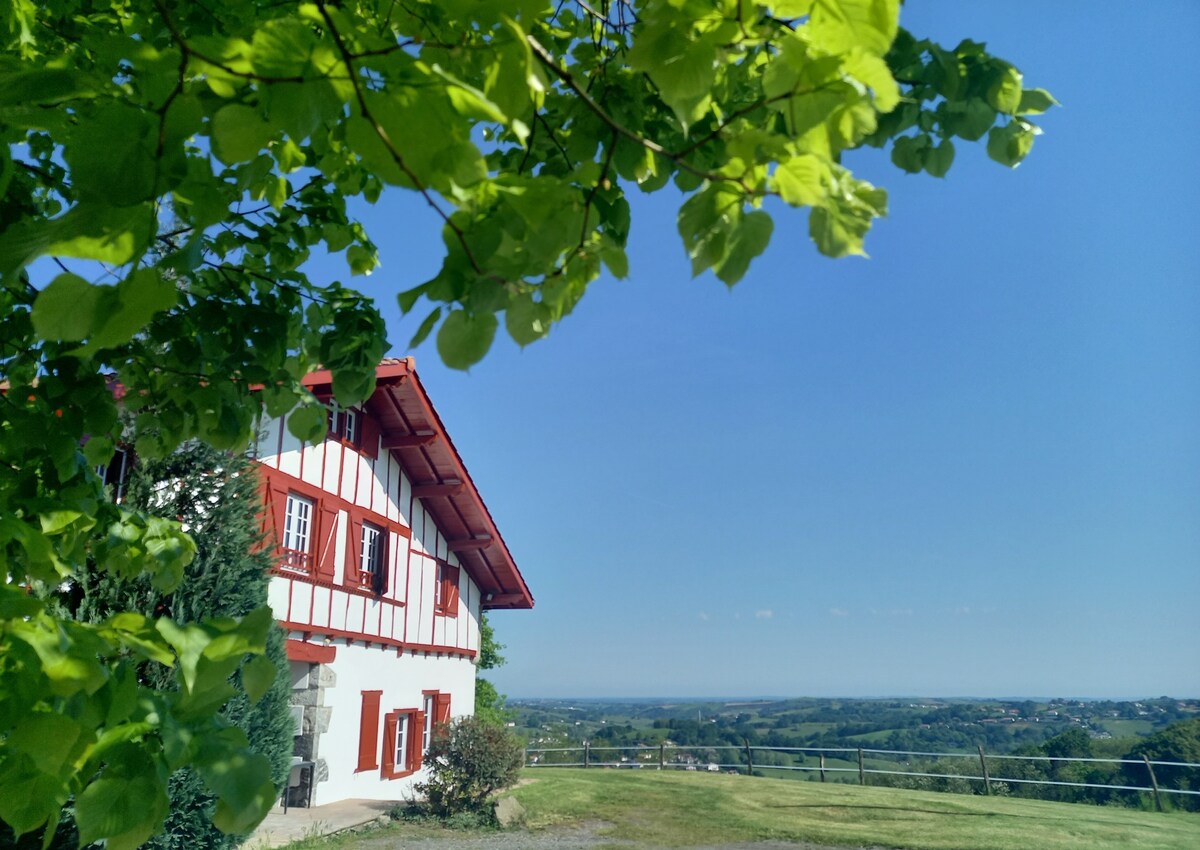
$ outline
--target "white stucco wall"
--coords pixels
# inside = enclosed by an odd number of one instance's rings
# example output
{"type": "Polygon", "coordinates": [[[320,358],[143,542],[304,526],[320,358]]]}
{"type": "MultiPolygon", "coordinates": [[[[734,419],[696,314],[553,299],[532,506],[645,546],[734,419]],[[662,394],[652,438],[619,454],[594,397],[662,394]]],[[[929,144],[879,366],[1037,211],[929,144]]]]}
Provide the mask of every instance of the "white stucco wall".
{"type": "MultiPolygon", "coordinates": [[[[434,690],[451,694],[451,716],[456,717],[474,712],[475,666],[468,658],[405,653],[398,658],[396,650],[357,646],[338,646],[335,660],[329,666],[336,678],[335,685],[324,690],[324,703],[330,710],[329,730],[320,736],[319,755],[327,764],[329,780],[318,783],[314,791],[314,804],[324,804],[345,799],[400,800],[412,798],[412,786],[425,778],[425,770],[401,779],[383,779],[379,769],[356,772],[359,748],[359,729],[363,690],[382,690],[379,723],[392,710],[421,709],[424,690],[434,690]]],[[[379,729],[377,746],[382,746],[383,734],[379,729]]]]}
{"type": "MultiPolygon", "coordinates": [[[[335,660],[321,666],[321,704],[306,703],[329,720],[317,739],[317,757],[323,764],[312,797],[314,805],[348,799],[401,800],[412,796],[412,786],[425,777],[425,771],[398,779],[384,779],[379,768],[357,772],[363,691],[382,691],[378,723],[392,710],[422,710],[424,690],[450,694],[452,717],[474,713],[475,662],[461,653],[479,650],[480,589],[449,549],[447,540],[419,500],[412,498],[412,484],[394,456],[386,450],[373,459],[332,441],[302,446],[278,419],[264,424],[257,455],[263,465],[340,500],[336,514],[335,557],[332,581],[316,582],[306,575],[274,575],[267,595],[276,618],[289,624],[289,639],[336,649],[335,660]],[[390,527],[387,552],[390,580],[383,600],[343,588],[346,558],[355,556],[347,539],[351,507],[359,516],[363,510],[404,527],[390,527]],[[458,615],[447,617],[435,612],[435,589],[438,559],[460,568],[458,615]],[[456,650],[457,655],[437,651],[441,648],[456,650]]],[[[383,733],[378,730],[376,749],[382,749],[383,733]]],[[[308,681],[294,671],[294,683],[308,681]]],[[[295,690],[293,704],[302,702],[295,690]]]]}

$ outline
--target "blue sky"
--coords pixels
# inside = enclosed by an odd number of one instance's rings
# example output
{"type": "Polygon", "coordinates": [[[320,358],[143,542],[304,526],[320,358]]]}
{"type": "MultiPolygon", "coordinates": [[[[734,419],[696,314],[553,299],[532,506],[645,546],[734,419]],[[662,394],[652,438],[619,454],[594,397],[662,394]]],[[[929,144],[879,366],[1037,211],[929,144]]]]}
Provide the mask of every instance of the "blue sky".
{"type": "Polygon", "coordinates": [[[891,213],[868,238],[869,259],[822,259],[807,240],[805,215],[777,209],[773,245],[732,292],[709,275],[692,280],[674,225],[678,197],[635,197],[629,280],[602,279],[551,337],[522,351],[505,339],[468,375],[443,368],[431,342],[411,353],[404,348],[417,322],[399,320],[393,293],[426,280],[440,264],[437,222],[417,204],[389,198],[364,214],[384,264],[365,284],[388,316],[395,355],[410,354],[538,601],[535,610],[493,615],[509,663],[491,677],[510,696],[725,695],[1200,695],[1200,214],[1196,211],[1200,6],[1186,1],[1097,7],[1084,3],[910,1],[902,19],[910,29],[952,45],[964,36],[982,40],[1065,104],[1048,115],[1030,160],[1011,173],[965,142],[946,180],[904,175],[873,150],[847,161],[856,173],[889,188],[891,213]]]}

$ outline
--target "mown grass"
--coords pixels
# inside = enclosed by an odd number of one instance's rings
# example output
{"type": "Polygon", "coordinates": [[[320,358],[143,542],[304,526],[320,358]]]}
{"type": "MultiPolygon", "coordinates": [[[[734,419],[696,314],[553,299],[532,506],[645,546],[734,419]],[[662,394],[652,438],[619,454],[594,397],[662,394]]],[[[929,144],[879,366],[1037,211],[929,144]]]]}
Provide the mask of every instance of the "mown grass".
{"type": "Polygon", "coordinates": [[[894,789],[794,782],[765,778],[680,772],[557,769],[543,768],[527,772],[527,782],[513,792],[526,809],[528,825],[534,829],[595,820],[611,824],[610,836],[645,846],[684,847],[771,840],[806,841],[842,846],[873,845],[918,850],[1012,850],[1019,847],[1046,850],[1193,850],[1200,847],[1200,815],[1176,813],[1161,814],[1121,809],[1005,798],[972,797],[894,789]]]}

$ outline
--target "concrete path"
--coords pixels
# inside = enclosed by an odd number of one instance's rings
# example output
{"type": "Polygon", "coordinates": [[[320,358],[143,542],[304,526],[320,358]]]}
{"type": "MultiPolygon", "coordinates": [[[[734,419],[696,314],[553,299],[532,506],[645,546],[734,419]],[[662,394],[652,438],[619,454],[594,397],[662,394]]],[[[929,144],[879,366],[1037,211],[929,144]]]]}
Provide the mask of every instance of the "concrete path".
{"type": "Polygon", "coordinates": [[[346,800],[309,808],[291,806],[285,815],[281,806],[275,806],[242,846],[248,850],[259,850],[281,846],[308,836],[331,834],[370,822],[384,815],[396,802],[364,800],[346,800]]]}

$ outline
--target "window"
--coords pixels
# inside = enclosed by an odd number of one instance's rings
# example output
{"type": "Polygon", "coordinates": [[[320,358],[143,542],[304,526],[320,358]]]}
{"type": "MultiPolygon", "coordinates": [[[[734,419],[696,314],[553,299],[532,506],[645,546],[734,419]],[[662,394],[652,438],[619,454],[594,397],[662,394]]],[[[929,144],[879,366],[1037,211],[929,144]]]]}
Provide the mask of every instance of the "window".
{"type": "Polygon", "coordinates": [[[132,453],[126,449],[118,447],[115,451],[113,457],[107,465],[100,465],[96,467],[96,472],[103,480],[104,487],[112,487],[112,497],[114,502],[119,503],[123,502],[125,488],[132,463],[132,453]]]}
{"type": "Polygon", "coordinates": [[[364,522],[361,527],[359,567],[359,580],[362,585],[370,587],[375,593],[383,593],[386,588],[385,533],[383,529],[370,523],[364,522]]]}
{"type": "Polygon", "coordinates": [[[422,748],[423,752],[428,752],[431,743],[436,711],[436,694],[427,692],[424,697],[423,702],[424,720],[422,736],[422,748]]]}
{"type": "Polygon", "coordinates": [[[384,778],[392,779],[410,775],[421,768],[423,751],[421,745],[423,736],[422,732],[425,722],[425,712],[412,709],[396,709],[384,716],[384,727],[381,772],[384,778]]]}
{"type": "Polygon", "coordinates": [[[457,616],[459,596],[459,568],[442,561],[438,561],[438,572],[435,590],[435,613],[445,616],[453,617],[457,616]]]}
{"type": "Polygon", "coordinates": [[[400,714],[394,721],[395,725],[393,763],[396,770],[403,770],[407,767],[408,747],[408,736],[411,714],[400,714]]]}
{"type": "Polygon", "coordinates": [[[330,405],[328,420],[328,436],[357,447],[361,443],[362,423],[361,412],[353,408],[339,408],[335,402],[330,405]]]}
{"type": "Polygon", "coordinates": [[[423,704],[424,722],[422,736],[422,750],[427,752],[430,746],[434,732],[440,727],[450,722],[450,694],[437,691],[424,691],[423,704]]]}
{"type": "Polygon", "coordinates": [[[283,538],[283,567],[305,572],[309,572],[312,535],[312,524],[315,504],[311,499],[289,492],[287,496],[283,538]]]}

